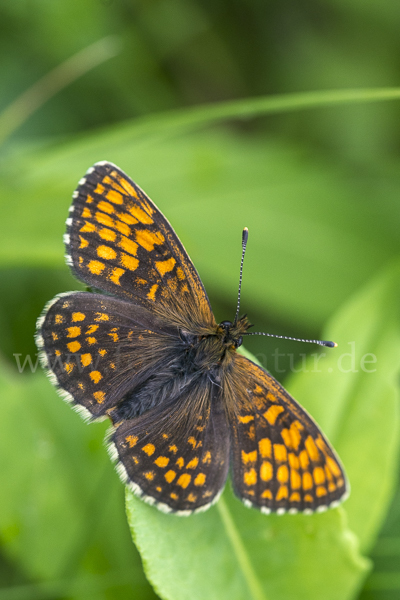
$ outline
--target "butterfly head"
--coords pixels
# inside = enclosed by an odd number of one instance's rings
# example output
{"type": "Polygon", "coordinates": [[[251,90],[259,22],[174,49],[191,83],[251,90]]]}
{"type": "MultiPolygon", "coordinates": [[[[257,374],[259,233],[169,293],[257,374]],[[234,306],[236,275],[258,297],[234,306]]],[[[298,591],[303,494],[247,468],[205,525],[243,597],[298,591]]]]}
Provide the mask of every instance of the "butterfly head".
{"type": "Polygon", "coordinates": [[[235,322],[227,321],[222,321],[218,326],[216,332],[219,339],[225,347],[234,350],[241,346],[243,342],[243,334],[252,326],[248,320],[246,314],[235,322]]]}

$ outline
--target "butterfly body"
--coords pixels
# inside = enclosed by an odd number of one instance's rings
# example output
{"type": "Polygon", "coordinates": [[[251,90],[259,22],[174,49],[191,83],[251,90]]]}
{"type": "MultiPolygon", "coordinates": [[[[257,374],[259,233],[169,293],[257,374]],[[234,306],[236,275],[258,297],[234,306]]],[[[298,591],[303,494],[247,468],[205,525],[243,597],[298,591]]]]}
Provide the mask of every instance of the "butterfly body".
{"type": "Polygon", "coordinates": [[[165,511],[185,515],[204,510],[217,500],[224,487],[230,464],[234,490],[247,506],[254,506],[265,512],[313,512],[337,505],[347,494],[348,486],[343,470],[331,446],[312,419],[269,373],[237,352],[250,325],[247,317],[217,323],[199,276],[168,221],[140,188],[112,163],[97,163],[79,183],[67,223],[65,240],[68,263],[77,277],[101,293],[73,292],[56,297],[46,308],[39,321],[36,339],[44,366],[65,399],[88,420],[111,419],[112,428],[108,441],[110,452],[121,478],[137,496],[165,511]]]}

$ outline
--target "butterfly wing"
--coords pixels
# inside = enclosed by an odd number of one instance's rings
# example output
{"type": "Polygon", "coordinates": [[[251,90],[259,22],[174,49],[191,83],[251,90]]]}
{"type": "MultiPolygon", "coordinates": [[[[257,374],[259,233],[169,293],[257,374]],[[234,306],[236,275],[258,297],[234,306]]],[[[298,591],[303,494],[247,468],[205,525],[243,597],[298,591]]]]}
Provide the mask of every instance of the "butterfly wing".
{"type": "Polygon", "coordinates": [[[123,420],[115,423],[115,429],[110,438],[110,454],[117,463],[117,469],[122,479],[133,492],[149,503],[166,512],[175,512],[181,515],[186,515],[204,510],[217,500],[224,487],[229,467],[229,432],[225,412],[217,396],[216,387],[204,376],[191,384],[182,387],[182,391],[176,401],[162,410],[152,410],[133,420],[123,420]]]}
{"type": "MultiPolygon", "coordinates": [[[[63,397],[84,417],[92,420],[104,418],[109,410],[117,405],[127,393],[131,392],[155,373],[167,368],[179,343],[175,328],[169,326],[141,306],[132,307],[128,302],[108,296],[83,292],[58,295],[46,308],[44,314],[39,320],[36,339],[42,362],[52,379],[62,392],[63,397]]],[[[135,407],[138,412],[147,408],[142,403],[135,407]]]]}
{"type": "Polygon", "coordinates": [[[238,411],[231,421],[233,470],[232,474],[234,491],[246,505],[260,508],[264,512],[305,512],[322,511],[338,504],[348,495],[348,486],[343,468],[329,442],[309,415],[284,389],[271,375],[241,355],[236,354],[229,393],[236,395],[238,411]]]}
{"type": "Polygon", "coordinates": [[[65,238],[67,261],[78,278],[90,286],[155,311],[168,313],[169,320],[188,326],[203,327],[215,324],[208,297],[195,268],[170,224],[146,194],[124,173],[112,163],[102,162],[94,165],[81,180],[73,198],[65,238]]]}

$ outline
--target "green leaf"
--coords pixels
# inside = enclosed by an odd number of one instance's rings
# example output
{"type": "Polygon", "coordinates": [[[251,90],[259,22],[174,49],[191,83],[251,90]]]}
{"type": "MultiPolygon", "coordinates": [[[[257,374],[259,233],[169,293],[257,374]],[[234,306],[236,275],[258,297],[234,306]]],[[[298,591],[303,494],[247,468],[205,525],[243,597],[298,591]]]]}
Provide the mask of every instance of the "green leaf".
{"type": "Polygon", "coordinates": [[[351,597],[367,569],[367,562],[358,555],[356,538],[347,527],[343,510],[338,509],[310,517],[302,515],[267,516],[244,507],[227,488],[218,504],[204,513],[185,518],[164,514],[145,504],[127,492],[127,513],[134,540],[141,554],[146,574],[158,594],[165,600],[207,599],[214,600],[241,600],[245,598],[259,600],[295,598],[301,600],[320,598],[322,589],[327,600],[351,597]]]}
{"type": "Polygon", "coordinates": [[[349,526],[358,535],[363,552],[370,549],[385,516],[393,492],[399,460],[399,395],[398,376],[400,368],[400,264],[395,264],[382,275],[375,279],[349,301],[332,321],[326,332],[326,339],[332,339],[338,343],[338,349],[324,350],[322,358],[312,357],[304,364],[303,372],[293,377],[287,386],[290,391],[315,418],[330,439],[343,461],[352,487],[351,495],[345,506],[349,519],[349,526]]]}

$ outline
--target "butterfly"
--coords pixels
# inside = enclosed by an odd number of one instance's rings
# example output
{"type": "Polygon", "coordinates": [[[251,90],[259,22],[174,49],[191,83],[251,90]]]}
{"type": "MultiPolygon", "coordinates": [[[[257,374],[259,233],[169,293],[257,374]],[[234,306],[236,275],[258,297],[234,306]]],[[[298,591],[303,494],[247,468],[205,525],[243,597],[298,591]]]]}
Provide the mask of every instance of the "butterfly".
{"type": "Polygon", "coordinates": [[[259,508],[263,513],[310,513],[337,506],[348,494],[348,485],[344,471],[333,449],[315,422],[270,374],[237,351],[250,326],[247,316],[217,323],[200,277],[171,225],[147,195],[122,171],[111,162],[99,162],[90,168],[74,193],[65,235],[66,259],[76,277],[93,291],[59,294],[47,305],[37,324],[36,340],[42,364],[63,397],[88,421],[98,421],[108,418],[112,424],[108,439],[109,450],[121,478],[131,491],[164,512],[186,515],[205,510],[217,501],[224,488],[230,466],[234,492],[246,506],[259,508]]]}

